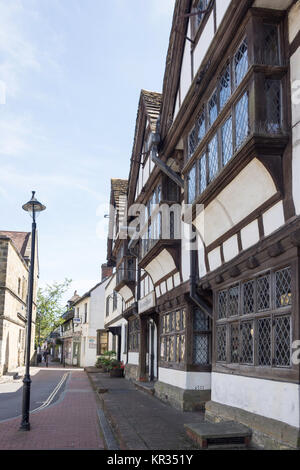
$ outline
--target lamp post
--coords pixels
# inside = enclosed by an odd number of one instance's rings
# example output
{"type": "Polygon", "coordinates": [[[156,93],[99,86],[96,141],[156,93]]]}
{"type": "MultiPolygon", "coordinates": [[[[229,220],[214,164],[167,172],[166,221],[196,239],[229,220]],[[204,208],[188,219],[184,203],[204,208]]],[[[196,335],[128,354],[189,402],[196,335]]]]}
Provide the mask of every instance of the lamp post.
{"type": "Polygon", "coordinates": [[[31,243],[31,253],[29,277],[28,303],[27,306],[27,326],[26,345],[25,368],[25,373],[23,381],[23,391],[22,414],[22,421],[20,426],[20,430],[29,431],[30,429],[29,417],[30,399],[30,388],[31,384],[30,371],[30,354],[31,338],[32,316],[33,297],[34,279],[35,250],[36,230],[36,216],[42,211],[47,208],[39,202],[35,197],[35,191],[33,191],[31,200],[21,207],[30,214],[33,220],[32,224],[31,243]]]}

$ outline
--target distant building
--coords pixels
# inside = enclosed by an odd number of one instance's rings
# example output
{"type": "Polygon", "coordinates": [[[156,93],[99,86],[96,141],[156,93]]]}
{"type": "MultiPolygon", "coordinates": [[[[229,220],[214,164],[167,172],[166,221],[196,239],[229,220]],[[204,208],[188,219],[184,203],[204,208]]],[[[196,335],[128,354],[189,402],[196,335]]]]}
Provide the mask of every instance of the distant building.
{"type": "MultiPolygon", "coordinates": [[[[31,234],[26,232],[0,231],[0,375],[12,370],[24,364],[27,313],[26,313],[31,244],[31,234]]],[[[38,270],[38,258],[36,257],[35,265],[36,264],[34,284],[34,293],[33,298],[34,302],[32,316],[31,357],[34,353],[35,324],[36,314],[36,297],[38,270]]]]}

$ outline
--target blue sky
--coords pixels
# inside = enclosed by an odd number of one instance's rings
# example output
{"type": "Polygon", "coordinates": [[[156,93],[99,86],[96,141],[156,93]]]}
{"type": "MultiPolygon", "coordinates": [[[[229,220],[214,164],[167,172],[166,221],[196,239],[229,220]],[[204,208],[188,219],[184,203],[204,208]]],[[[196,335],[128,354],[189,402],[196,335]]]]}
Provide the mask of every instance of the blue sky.
{"type": "Polygon", "coordinates": [[[106,259],[106,229],[104,215],[107,211],[111,177],[127,178],[139,96],[141,88],[157,91],[161,90],[174,4],[173,0],[0,0],[0,85],[5,87],[5,103],[0,104],[0,194],[1,208],[0,229],[30,231],[30,220],[20,206],[30,198],[31,190],[36,190],[37,196],[48,208],[38,219],[39,241],[40,285],[67,277],[74,281],[69,293],[77,289],[81,295],[100,278],[100,266],[106,259]]]}

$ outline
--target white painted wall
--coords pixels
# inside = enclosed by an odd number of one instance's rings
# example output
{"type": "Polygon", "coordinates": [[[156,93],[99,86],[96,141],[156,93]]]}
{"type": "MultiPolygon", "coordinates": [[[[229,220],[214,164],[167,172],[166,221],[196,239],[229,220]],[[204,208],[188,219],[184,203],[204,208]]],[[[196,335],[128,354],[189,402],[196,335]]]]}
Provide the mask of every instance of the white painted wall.
{"type": "Polygon", "coordinates": [[[216,10],[217,24],[217,28],[219,27],[222,20],[231,2],[231,0],[216,0],[216,10]]]}
{"type": "Polygon", "coordinates": [[[212,401],[226,405],[239,408],[263,416],[284,422],[292,426],[299,427],[300,425],[299,403],[300,399],[300,388],[299,384],[295,384],[247,377],[228,374],[212,373],[212,401]]]}
{"type": "Polygon", "coordinates": [[[241,230],[241,234],[242,246],[243,250],[245,250],[249,248],[258,242],[260,238],[259,236],[259,232],[258,221],[256,220],[251,223],[241,230]]]}
{"type": "Polygon", "coordinates": [[[159,368],[159,375],[158,379],[161,382],[181,388],[185,390],[211,390],[211,373],[203,372],[187,372],[164,368],[159,368]]]}
{"type": "Polygon", "coordinates": [[[244,219],[257,208],[270,198],[276,193],[276,187],[271,176],[260,161],[254,158],[234,179],[230,184],[228,184],[197,218],[194,223],[197,229],[205,241],[206,245],[209,245],[233,227],[244,219]]]}
{"type": "Polygon", "coordinates": [[[213,14],[211,13],[207,23],[203,31],[195,48],[193,53],[194,69],[194,76],[196,76],[204,58],[207,52],[214,37],[214,21],[213,14]]]}
{"type": "Polygon", "coordinates": [[[263,214],[263,218],[264,230],[265,236],[267,236],[274,232],[276,230],[283,225],[284,225],[285,221],[282,201],[280,201],[280,202],[276,204],[263,214]]]}
{"type": "MultiPolygon", "coordinates": [[[[188,91],[192,81],[191,64],[191,46],[190,42],[186,40],[182,64],[180,83],[181,99],[182,103],[188,91]]],[[[187,36],[190,37],[191,34],[190,29],[190,23],[189,23],[187,36]]]]}
{"type": "Polygon", "coordinates": [[[220,247],[218,247],[212,251],[208,254],[208,259],[209,263],[210,271],[212,271],[216,269],[221,266],[222,263],[221,258],[220,247]]]}
{"type": "Polygon", "coordinates": [[[238,255],[239,252],[237,235],[234,235],[234,236],[225,241],[223,245],[223,249],[225,262],[228,262],[238,255]]]}
{"type": "Polygon", "coordinates": [[[139,353],[137,352],[129,352],[128,355],[128,362],[129,364],[138,365],[139,363],[139,353]]]}

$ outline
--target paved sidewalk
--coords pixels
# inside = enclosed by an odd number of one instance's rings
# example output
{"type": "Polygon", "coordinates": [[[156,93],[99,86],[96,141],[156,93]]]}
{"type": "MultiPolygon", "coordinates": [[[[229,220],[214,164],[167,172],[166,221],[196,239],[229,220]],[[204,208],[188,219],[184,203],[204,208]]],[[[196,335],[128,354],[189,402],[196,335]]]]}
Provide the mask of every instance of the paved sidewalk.
{"type": "Polygon", "coordinates": [[[71,370],[69,376],[65,389],[58,401],[41,411],[31,413],[30,419],[31,427],[31,431],[19,431],[20,422],[20,418],[16,418],[0,422],[0,450],[36,450],[45,449],[49,450],[60,449],[68,450],[87,449],[104,449],[104,444],[99,425],[98,412],[99,407],[95,393],[85,372],[77,370],[71,370]]]}
{"type": "Polygon", "coordinates": [[[184,426],[187,423],[197,423],[204,419],[204,413],[198,412],[182,412],[171,407],[161,402],[155,397],[141,390],[137,390],[133,383],[123,378],[110,378],[108,374],[100,373],[88,373],[94,388],[98,391],[100,388],[98,395],[101,399],[104,412],[114,431],[119,441],[121,449],[136,450],[193,450],[198,448],[186,437],[184,426]]]}

